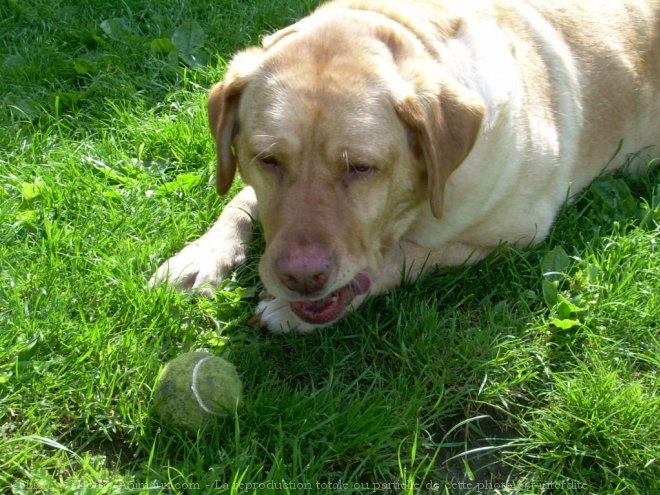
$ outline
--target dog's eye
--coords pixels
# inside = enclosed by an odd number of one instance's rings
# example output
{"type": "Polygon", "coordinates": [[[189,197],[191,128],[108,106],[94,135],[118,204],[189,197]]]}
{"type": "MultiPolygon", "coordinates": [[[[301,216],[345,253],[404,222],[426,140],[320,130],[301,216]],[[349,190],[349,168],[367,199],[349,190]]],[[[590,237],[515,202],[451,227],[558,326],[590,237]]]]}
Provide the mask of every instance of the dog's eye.
{"type": "Polygon", "coordinates": [[[282,180],[284,173],[284,168],[281,163],[279,159],[272,155],[267,155],[259,156],[258,154],[256,158],[255,158],[261,169],[268,173],[272,177],[276,178],[278,180],[282,180]]]}
{"type": "Polygon", "coordinates": [[[270,155],[261,157],[257,159],[261,167],[268,172],[275,174],[276,177],[281,178],[283,171],[281,162],[275,157],[270,155]]]}
{"type": "Polygon", "coordinates": [[[363,164],[350,164],[347,171],[347,178],[351,179],[355,179],[367,176],[375,172],[376,168],[369,165],[363,164]]]}
{"type": "Polygon", "coordinates": [[[354,165],[350,167],[350,173],[357,174],[365,174],[371,172],[372,168],[370,166],[364,165],[354,165]]]}
{"type": "Polygon", "coordinates": [[[278,160],[273,156],[266,156],[259,158],[259,160],[260,164],[266,168],[270,169],[279,168],[280,164],[278,160]]]}

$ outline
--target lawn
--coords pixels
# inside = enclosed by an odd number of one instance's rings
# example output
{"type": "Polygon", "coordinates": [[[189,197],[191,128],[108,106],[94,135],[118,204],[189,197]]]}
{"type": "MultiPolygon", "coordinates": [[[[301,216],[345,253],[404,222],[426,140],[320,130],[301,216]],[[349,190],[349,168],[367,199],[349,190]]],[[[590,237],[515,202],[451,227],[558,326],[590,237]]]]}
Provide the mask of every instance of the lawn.
{"type": "Polygon", "coordinates": [[[475,267],[448,270],[373,299],[341,323],[308,336],[273,335],[248,325],[260,289],[255,264],[258,254],[210,300],[188,298],[167,288],[147,289],[146,282],[161,262],[206,230],[228,200],[213,193],[214,152],[205,117],[205,90],[222,76],[231,53],[305,14],[317,1],[160,0],[4,0],[0,7],[0,488],[16,494],[89,493],[379,493],[660,494],[659,316],[660,312],[660,169],[649,156],[645,173],[602,178],[563,210],[548,241],[529,251],[504,250],[475,267]],[[150,410],[154,383],[162,365],[183,352],[203,348],[234,362],[245,384],[245,401],[236,420],[221,420],[207,435],[187,435],[160,423],[150,410]]]}

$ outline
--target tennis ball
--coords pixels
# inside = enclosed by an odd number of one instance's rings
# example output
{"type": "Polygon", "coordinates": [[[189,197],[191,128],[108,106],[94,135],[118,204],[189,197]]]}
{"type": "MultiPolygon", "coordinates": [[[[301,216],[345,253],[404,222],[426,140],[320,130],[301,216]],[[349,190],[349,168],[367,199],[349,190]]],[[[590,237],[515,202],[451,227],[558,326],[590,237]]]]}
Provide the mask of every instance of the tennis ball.
{"type": "Polygon", "coordinates": [[[154,410],[163,421],[171,426],[190,431],[204,430],[216,417],[225,417],[234,413],[241,401],[242,384],[234,365],[224,359],[205,352],[190,352],[180,355],[165,365],[159,376],[154,396],[154,410]]]}

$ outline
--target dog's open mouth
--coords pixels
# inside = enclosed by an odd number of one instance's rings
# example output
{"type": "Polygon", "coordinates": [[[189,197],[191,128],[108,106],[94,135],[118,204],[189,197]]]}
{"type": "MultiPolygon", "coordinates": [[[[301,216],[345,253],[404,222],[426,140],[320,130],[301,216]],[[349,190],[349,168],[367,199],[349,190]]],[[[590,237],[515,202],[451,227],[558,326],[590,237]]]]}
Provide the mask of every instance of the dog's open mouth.
{"type": "Polygon", "coordinates": [[[290,303],[292,309],[295,314],[305,322],[313,324],[327,324],[339,318],[343,314],[354,298],[369,291],[371,284],[371,278],[367,272],[361,272],[347,285],[333,292],[327,297],[322,299],[297,301],[290,303]]]}

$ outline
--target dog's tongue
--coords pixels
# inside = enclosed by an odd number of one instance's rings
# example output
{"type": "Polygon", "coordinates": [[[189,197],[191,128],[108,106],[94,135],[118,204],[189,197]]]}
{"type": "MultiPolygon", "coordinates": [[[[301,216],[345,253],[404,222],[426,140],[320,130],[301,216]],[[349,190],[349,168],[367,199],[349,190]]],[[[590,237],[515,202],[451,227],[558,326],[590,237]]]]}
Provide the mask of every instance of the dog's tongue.
{"type": "Polygon", "coordinates": [[[362,271],[348,284],[334,292],[328,297],[323,299],[291,302],[291,307],[295,314],[303,320],[309,323],[316,324],[327,324],[339,318],[356,296],[364,294],[371,288],[371,279],[368,273],[362,271]]]}

